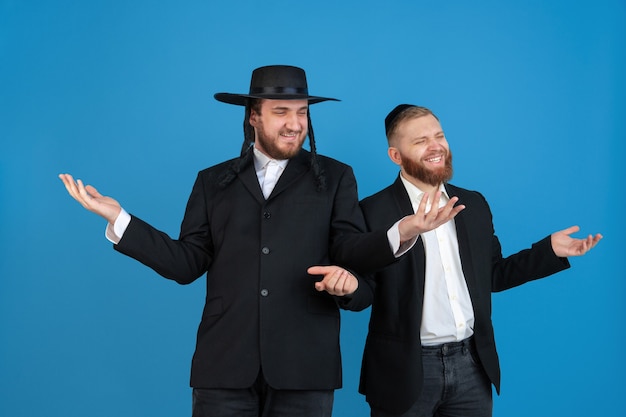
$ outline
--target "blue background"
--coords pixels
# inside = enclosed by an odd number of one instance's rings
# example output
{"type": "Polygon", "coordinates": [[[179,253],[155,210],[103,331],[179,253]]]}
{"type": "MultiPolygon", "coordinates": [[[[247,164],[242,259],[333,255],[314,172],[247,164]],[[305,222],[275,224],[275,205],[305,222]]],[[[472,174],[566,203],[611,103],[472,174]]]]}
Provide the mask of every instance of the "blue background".
{"type": "MultiPolygon", "coordinates": [[[[161,278],[149,269],[113,251],[104,234],[105,221],[79,207],[67,194],[56,174],[69,172],[118,199],[129,210],[175,237],[196,172],[239,153],[243,109],[214,101],[214,92],[246,92],[252,68],[269,64],[291,64],[306,68],[311,92],[343,99],[313,106],[312,114],[319,151],[353,165],[362,198],[393,182],[398,170],[387,158],[382,119],[394,105],[405,102],[429,106],[440,118],[455,157],[455,185],[482,191],[493,208],[495,228],[508,255],[555,231],[578,223],[583,234],[601,232],[606,238],[586,257],[572,259],[572,268],[556,276],[493,296],[495,326],[503,374],[502,396],[495,398],[495,416],[625,415],[624,300],[625,290],[623,262],[624,154],[626,94],[626,6],[623,0],[506,2],[498,1],[309,1],[57,1],[0,0],[0,8],[0,344],[0,416],[190,416],[189,367],[204,296],[204,278],[185,288],[161,278]]],[[[367,416],[369,408],[356,390],[368,312],[343,314],[344,388],[336,393],[335,416],[367,416]]]]}

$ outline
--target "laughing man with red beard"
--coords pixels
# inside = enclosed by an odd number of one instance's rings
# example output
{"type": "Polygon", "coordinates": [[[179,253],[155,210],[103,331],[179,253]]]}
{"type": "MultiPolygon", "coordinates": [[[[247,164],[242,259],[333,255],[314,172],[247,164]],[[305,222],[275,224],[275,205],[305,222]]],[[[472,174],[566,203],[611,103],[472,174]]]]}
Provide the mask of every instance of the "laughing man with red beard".
{"type": "Polygon", "coordinates": [[[371,304],[372,308],[361,373],[360,392],[366,396],[373,417],[462,416],[492,416],[492,383],[499,393],[500,372],[491,319],[491,293],[508,289],[552,274],[570,267],[567,257],[583,255],[598,243],[602,236],[598,235],[577,239],[569,236],[580,229],[576,226],[554,233],[526,249],[505,258],[493,229],[491,210],[482,194],[448,184],[452,176],[451,153],[438,118],[427,108],[404,104],[396,107],[385,119],[389,158],[401,168],[394,184],[360,202],[368,228],[373,231],[386,230],[399,260],[374,275],[369,285],[360,285],[350,297],[361,305],[371,304]],[[451,219],[440,220],[445,211],[451,219]],[[450,203],[456,207],[450,212],[450,203]]]}

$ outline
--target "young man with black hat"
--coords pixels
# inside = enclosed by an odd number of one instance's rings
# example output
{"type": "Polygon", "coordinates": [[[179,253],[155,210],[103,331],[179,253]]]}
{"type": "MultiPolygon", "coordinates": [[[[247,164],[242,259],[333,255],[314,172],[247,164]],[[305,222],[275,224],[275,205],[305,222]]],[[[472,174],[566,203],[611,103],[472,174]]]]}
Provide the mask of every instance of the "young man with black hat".
{"type": "Polygon", "coordinates": [[[389,157],[401,170],[394,184],[360,202],[369,230],[395,231],[394,250],[407,253],[399,261],[377,272],[371,285],[359,285],[352,297],[360,305],[372,305],[369,329],[362,363],[360,392],[366,395],[373,417],[417,417],[434,416],[483,417],[492,415],[492,383],[499,392],[500,372],[491,319],[491,292],[502,291],[557,272],[570,267],[567,257],[583,255],[597,244],[602,235],[576,239],[569,236],[579,230],[576,226],[554,233],[529,248],[503,259],[499,242],[494,232],[490,209],[482,194],[448,184],[452,176],[452,156],[438,118],[427,108],[404,104],[393,109],[385,120],[389,157]],[[445,221],[438,220],[451,202],[455,207],[445,221]]]}
{"type": "Polygon", "coordinates": [[[392,256],[384,233],[374,239],[381,244],[360,245],[353,239],[366,229],[359,207],[355,179],[350,166],[317,154],[308,105],[334,99],[309,95],[304,70],[290,66],[267,66],[254,70],[248,94],[217,93],[214,98],[225,103],[245,106],[244,143],[239,157],[201,171],[198,175],[188,202],[179,238],[175,240],[122,209],[118,202],[66,174],[59,175],[69,193],[87,209],[108,220],[107,235],[117,251],[137,259],[163,276],[182,284],[191,283],[206,272],[207,297],[199,328],[191,372],[193,392],[193,416],[290,416],[331,416],[334,389],[341,387],[341,363],[339,345],[339,303],[345,308],[358,309],[364,308],[340,297],[354,291],[358,285],[356,278],[343,268],[316,265],[357,265],[362,259],[384,263],[392,256]],[[307,135],[310,140],[310,152],[301,148],[307,135]]]}

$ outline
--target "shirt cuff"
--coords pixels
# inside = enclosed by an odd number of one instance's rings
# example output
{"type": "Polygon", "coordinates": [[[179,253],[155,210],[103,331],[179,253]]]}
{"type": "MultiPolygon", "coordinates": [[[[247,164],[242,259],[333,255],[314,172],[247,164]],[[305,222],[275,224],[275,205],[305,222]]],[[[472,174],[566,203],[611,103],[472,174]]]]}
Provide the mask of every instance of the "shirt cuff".
{"type": "Polygon", "coordinates": [[[122,208],[120,213],[116,219],[114,224],[108,223],[105,233],[106,238],[111,242],[115,244],[118,244],[127,228],[131,220],[131,215],[122,208]]]}
{"type": "Polygon", "coordinates": [[[414,245],[417,240],[418,236],[415,237],[405,242],[401,246],[400,241],[399,223],[403,219],[401,219],[393,225],[387,232],[387,235],[392,252],[396,258],[400,257],[410,250],[414,245]]]}

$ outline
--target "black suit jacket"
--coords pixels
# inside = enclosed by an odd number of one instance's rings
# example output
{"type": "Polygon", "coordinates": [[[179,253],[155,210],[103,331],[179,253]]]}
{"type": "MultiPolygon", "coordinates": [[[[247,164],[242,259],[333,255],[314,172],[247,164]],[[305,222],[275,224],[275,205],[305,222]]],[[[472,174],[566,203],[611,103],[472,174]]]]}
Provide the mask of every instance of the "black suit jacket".
{"type": "MultiPolygon", "coordinates": [[[[361,285],[353,297],[360,306],[373,301],[369,328],[362,364],[360,389],[371,406],[402,414],[418,399],[423,383],[420,334],[424,288],[425,259],[423,243],[420,237],[414,247],[394,264],[376,273],[371,286],[361,285]]],[[[494,232],[490,208],[481,194],[447,184],[446,189],[450,196],[459,196],[459,203],[467,206],[455,219],[461,263],[471,298],[475,317],[474,337],[479,357],[486,373],[499,392],[500,372],[491,318],[491,292],[500,291],[546,276],[569,267],[568,259],[558,258],[553,252],[549,237],[516,254],[503,259],[500,244],[494,232]]],[[[369,230],[386,230],[400,218],[413,212],[406,190],[399,177],[392,185],[360,202],[369,230]]]]}
{"type": "MultiPolygon", "coordinates": [[[[355,179],[351,167],[320,155],[320,163],[325,171],[327,188],[318,193],[310,166],[310,154],[304,150],[290,161],[269,198],[264,200],[252,161],[242,169],[235,180],[224,189],[217,184],[231,161],[207,169],[199,173],[188,202],[179,238],[174,240],[134,216],[123,237],[115,249],[142,262],[163,276],[183,284],[190,283],[206,272],[206,302],[197,334],[197,342],[191,368],[191,386],[205,388],[245,388],[253,384],[261,368],[267,382],[276,389],[333,389],[341,386],[341,362],[339,344],[340,317],[337,300],[327,294],[315,291],[314,282],[320,278],[307,275],[307,267],[334,263],[355,265],[361,255],[353,239],[366,229],[359,206],[355,179]]],[[[370,245],[372,253],[384,252],[386,239],[378,239],[381,246],[370,245]]]]}

